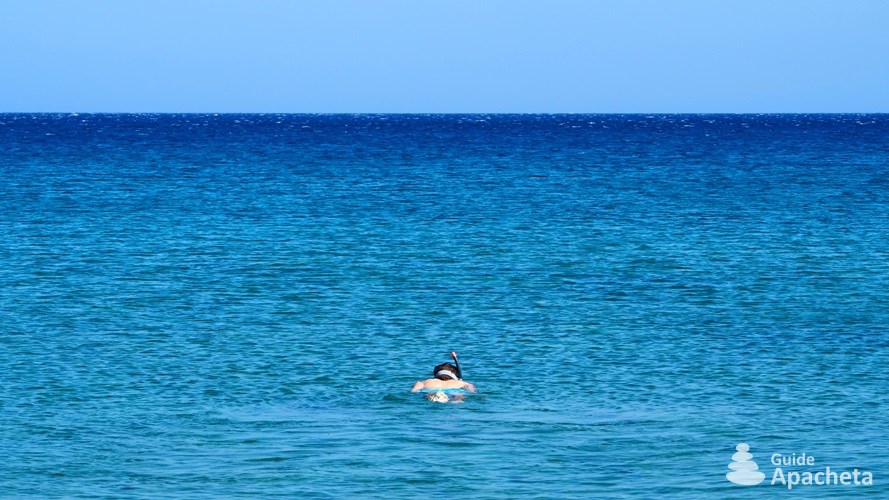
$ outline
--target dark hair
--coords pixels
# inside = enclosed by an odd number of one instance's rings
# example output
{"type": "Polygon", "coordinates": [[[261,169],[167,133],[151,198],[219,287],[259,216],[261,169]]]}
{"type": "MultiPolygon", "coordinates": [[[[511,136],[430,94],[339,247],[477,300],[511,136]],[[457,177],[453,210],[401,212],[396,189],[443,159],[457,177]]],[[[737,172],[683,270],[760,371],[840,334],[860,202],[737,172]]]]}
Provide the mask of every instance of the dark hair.
{"type": "Polygon", "coordinates": [[[438,377],[437,373],[443,370],[448,371],[452,373],[459,379],[461,378],[460,370],[454,365],[450,363],[444,363],[434,367],[433,372],[433,377],[443,380],[450,380],[449,378],[443,375],[438,377]]]}

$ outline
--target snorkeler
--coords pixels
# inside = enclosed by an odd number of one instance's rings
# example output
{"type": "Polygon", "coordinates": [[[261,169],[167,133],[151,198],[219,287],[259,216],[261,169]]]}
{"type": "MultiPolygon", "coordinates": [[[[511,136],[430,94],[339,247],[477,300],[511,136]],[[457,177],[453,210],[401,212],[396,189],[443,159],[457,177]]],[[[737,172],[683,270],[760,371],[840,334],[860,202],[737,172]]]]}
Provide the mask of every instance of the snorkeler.
{"type": "Polygon", "coordinates": [[[455,364],[445,363],[436,366],[433,370],[433,378],[428,379],[416,382],[410,392],[420,392],[425,393],[425,397],[431,401],[438,402],[461,401],[466,393],[466,391],[474,393],[476,389],[474,385],[462,380],[462,374],[456,352],[450,352],[455,364]]]}

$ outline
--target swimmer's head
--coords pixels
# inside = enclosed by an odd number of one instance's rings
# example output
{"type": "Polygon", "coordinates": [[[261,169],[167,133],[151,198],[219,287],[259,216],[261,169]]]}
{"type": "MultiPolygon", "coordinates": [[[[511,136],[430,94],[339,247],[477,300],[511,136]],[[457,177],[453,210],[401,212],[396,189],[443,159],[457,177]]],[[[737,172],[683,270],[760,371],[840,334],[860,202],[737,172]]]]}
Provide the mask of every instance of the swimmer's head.
{"type": "Polygon", "coordinates": [[[442,380],[459,380],[460,378],[459,369],[454,365],[450,363],[444,363],[436,366],[433,370],[433,377],[442,380]]]}

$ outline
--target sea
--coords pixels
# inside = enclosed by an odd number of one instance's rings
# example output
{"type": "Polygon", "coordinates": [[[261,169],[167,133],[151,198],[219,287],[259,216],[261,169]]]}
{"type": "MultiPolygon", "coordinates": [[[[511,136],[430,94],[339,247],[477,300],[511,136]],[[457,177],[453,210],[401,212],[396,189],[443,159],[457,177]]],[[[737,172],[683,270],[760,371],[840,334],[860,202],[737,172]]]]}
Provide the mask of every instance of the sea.
{"type": "Polygon", "coordinates": [[[0,498],[660,498],[889,497],[889,114],[696,115],[612,115],[0,114],[0,498]],[[457,351],[464,377],[479,389],[460,403],[436,404],[409,390],[457,351]]]}

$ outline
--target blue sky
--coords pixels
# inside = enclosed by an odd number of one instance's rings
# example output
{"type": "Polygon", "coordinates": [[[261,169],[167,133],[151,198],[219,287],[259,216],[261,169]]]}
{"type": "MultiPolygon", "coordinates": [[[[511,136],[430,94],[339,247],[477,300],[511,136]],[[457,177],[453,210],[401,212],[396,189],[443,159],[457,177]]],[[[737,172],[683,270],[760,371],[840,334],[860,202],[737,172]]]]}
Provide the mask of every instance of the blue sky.
{"type": "Polygon", "coordinates": [[[889,112],[889,0],[587,0],[448,0],[257,0],[253,1],[199,0],[0,0],[0,112],[32,111],[179,112],[889,112]]]}

